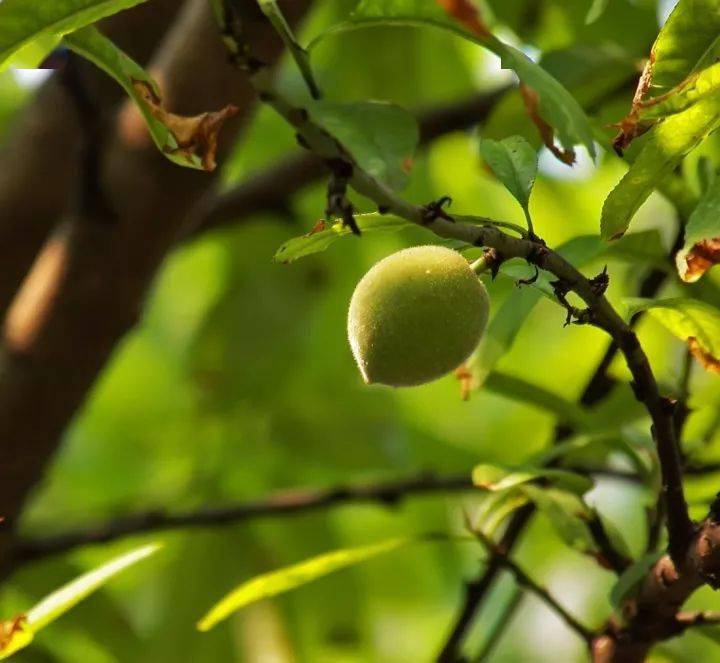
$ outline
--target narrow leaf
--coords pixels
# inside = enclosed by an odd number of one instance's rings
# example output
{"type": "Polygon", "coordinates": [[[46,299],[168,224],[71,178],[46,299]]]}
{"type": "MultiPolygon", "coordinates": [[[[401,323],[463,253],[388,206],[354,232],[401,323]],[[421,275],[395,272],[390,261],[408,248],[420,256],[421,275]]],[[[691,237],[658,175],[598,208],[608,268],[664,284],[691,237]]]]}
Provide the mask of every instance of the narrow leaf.
{"type": "Polygon", "coordinates": [[[652,48],[652,84],[655,92],[663,92],[672,88],[679,84],[689,75],[712,64],[720,53],[720,2],[716,0],[679,0],[659,34],[652,48]]]}
{"type": "Polygon", "coordinates": [[[528,208],[530,195],[537,173],[538,162],[535,150],[525,139],[519,136],[512,136],[499,141],[488,139],[481,139],[479,149],[484,160],[491,169],[495,175],[526,211],[528,208]]]}
{"type": "Polygon", "coordinates": [[[313,581],[338,570],[354,565],[372,558],[427,539],[419,539],[397,538],[366,546],[343,549],[324,554],[279,570],[260,575],[238,586],[211,608],[198,622],[197,627],[200,631],[208,631],[240,608],[265,598],[272,597],[313,581]]]}
{"type": "Polygon", "coordinates": [[[676,262],[679,274],[684,281],[689,282],[697,281],[707,270],[720,261],[720,176],[715,176],[692,213],[685,228],[685,241],[683,247],[676,256],[676,262]]]}
{"type": "MultiPolygon", "coordinates": [[[[330,223],[323,221],[319,221],[312,230],[304,235],[290,239],[279,247],[274,256],[274,261],[285,264],[290,263],[300,258],[320,252],[325,250],[340,238],[352,235],[352,231],[340,221],[330,223]]],[[[362,232],[395,231],[412,224],[392,214],[368,213],[355,215],[356,223],[362,232]]]]}
{"type": "Polygon", "coordinates": [[[699,101],[684,111],[670,116],[653,128],[645,145],[630,168],[606,199],[603,207],[601,221],[601,234],[604,239],[616,239],[626,232],[634,215],[656,186],[673,171],[685,155],[700,143],[706,136],[720,125],[720,97],[712,96],[699,101]]]}
{"type": "Polygon", "coordinates": [[[142,67],[126,55],[111,41],[94,28],[88,27],[66,36],[64,40],[67,46],[96,65],[117,81],[137,105],[147,124],[151,136],[160,151],[172,161],[182,166],[209,171],[216,167],[215,158],[219,130],[226,119],[236,114],[239,109],[230,105],[217,112],[209,112],[191,117],[175,115],[164,108],[159,88],[142,67]]]}
{"type": "Polygon", "coordinates": [[[630,299],[626,300],[631,314],[643,310],[657,320],[679,339],[686,341],[692,353],[709,371],[720,372],[720,310],[704,302],[688,298],[672,298],[662,300],[640,299],[630,299]]]}
{"type": "Polygon", "coordinates": [[[592,3],[586,15],[585,20],[585,24],[591,24],[598,20],[602,16],[606,10],[609,4],[609,0],[592,0],[592,3]]]}
{"type": "Polygon", "coordinates": [[[474,467],[472,475],[474,485],[485,490],[496,491],[504,491],[525,484],[541,481],[549,482],[553,485],[576,494],[580,496],[592,488],[593,482],[587,477],[570,471],[539,467],[523,467],[511,468],[493,464],[482,464],[474,467]]]}
{"type": "Polygon", "coordinates": [[[93,23],[118,12],[138,5],[147,0],[3,0],[0,4],[0,70],[7,60],[25,46],[38,39],[50,36],[61,36],[93,23]]]}
{"type": "Polygon", "coordinates": [[[124,570],[155,553],[161,546],[152,543],[122,555],[72,581],[44,598],[26,613],[8,622],[3,622],[0,631],[0,659],[6,658],[13,653],[29,644],[36,633],[61,616],[124,570]]]}
{"type": "Polygon", "coordinates": [[[307,49],[311,50],[320,40],[330,35],[358,29],[385,25],[420,26],[439,28],[450,32],[490,50],[500,57],[503,67],[514,70],[522,82],[538,94],[538,110],[544,121],[554,129],[562,146],[569,150],[576,144],[584,145],[593,158],[595,154],[592,128],[586,115],[576,100],[554,77],[516,48],[506,44],[490,33],[470,3],[465,0],[361,0],[353,12],[346,19],[334,25],[313,40],[307,49]]]}
{"type": "Polygon", "coordinates": [[[539,408],[556,416],[558,420],[570,424],[579,429],[587,429],[589,424],[589,417],[586,411],[575,403],[565,399],[553,392],[529,381],[496,371],[487,377],[484,387],[488,391],[502,395],[515,401],[523,402],[539,408]]]}
{"type": "Polygon", "coordinates": [[[335,137],[354,158],[360,167],[395,190],[401,190],[406,186],[413,157],[419,141],[419,131],[416,119],[411,113],[393,104],[377,102],[344,103],[317,101],[309,104],[308,109],[313,120],[335,137]]]}
{"type": "MultiPolygon", "coordinates": [[[[656,120],[671,112],[676,112],[688,106],[688,83],[696,79],[695,75],[716,62],[720,53],[720,0],[679,0],[657,37],[638,83],[629,114],[619,122],[620,132],[613,143],[617,151],[622,151],[636,138],[646,132],[656,120]]],[[[709,85],[701,85],[707,92],[696,91],[689,95],[696,98],[707,93],[709,85]]]]}

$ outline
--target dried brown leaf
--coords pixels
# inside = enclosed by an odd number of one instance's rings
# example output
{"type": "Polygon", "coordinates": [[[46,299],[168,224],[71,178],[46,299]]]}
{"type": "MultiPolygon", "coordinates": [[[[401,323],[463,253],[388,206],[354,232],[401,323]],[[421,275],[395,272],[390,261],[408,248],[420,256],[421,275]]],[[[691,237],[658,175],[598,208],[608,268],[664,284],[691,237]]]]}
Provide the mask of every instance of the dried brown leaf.
{"type": "Polygon", "coordinates": [[[469,0],[436,0],[437,3],[452,17],[474,34],[481,38],[487,38],[491,36],[490,31],[483,20],[477,7],[469,0]]]}
{"type": "Polygon", "coordinates": [[[706,239],[696,243],[686,254],[678,258],[678,266],[681,278],[687,282],[695,282],[709,269],[715,265],[720,263],[720,236],[715,238],[706,239]]]}
{"type": "Polygon", "coordinates": [[[720,373],[720,360],[702,347],[695,337],[688,337],[687,342],[691,353],[703,366],[707,370],[713,372],[720,373]]]}
{"type": "Polygon", "coordinates": [[[304,237],[310,237],[313,235],[323,231],[326,229],[326,223],[324,219],[319,219],[315,224],[309,232],[304,235],[304,237]]]}
{"type": "Polygon", "coordinates": [[[174,138],[177,144],[177,148],[167,150],[168,154],[181,155],[189,159],[195,156],[199,157],[204,170],[211,171],[215,169],[218,138],[219,132],[224,122],[229,118],[237,114],[239,109],[233,105],[229,105],[218,111],[201,113],[195,116],[184,116],[175,114],[165,109],[162,100],[156,93],[152,86],[145,81],[133,80],[133,88],[146,104],[152,116],[166,126],[174,138]]]}
{"type": "Polygon", "coordinates": [[[23,613],[9,620],[0,621],[0,652],[7,649],[16,634],[24,628],[27,622],[27,618],[23,613]]]}
{"type": "Polygon", "coordinates": [[[631,109],[628,115],[613,126],[619,127],[619,132],[613,141],[613,148],[621,157],[623,152],[628,147],[633,140],[647,131],[652,126],[647,124],[641,124],[639,121],[639,111],[643,104],[643,100],[652,82],[652,69],[654,62],[654,55],[651,53],[650,57],[645,64],[641,73],[631,105],[631,109]]]}
{"type": "Polygon", "coordinates": [[[553,128],[542,118],[539,112],[539,96],[537,92],[525,84],[520,82],[520,91],[527,111],[530,118],[537,128],[544,144],[556,157],[560,161],[568,165],[572,165],[576,159],[575,151],[571,148],[567,149],[559,147],[555,142],[555,137],[553,128]]]}

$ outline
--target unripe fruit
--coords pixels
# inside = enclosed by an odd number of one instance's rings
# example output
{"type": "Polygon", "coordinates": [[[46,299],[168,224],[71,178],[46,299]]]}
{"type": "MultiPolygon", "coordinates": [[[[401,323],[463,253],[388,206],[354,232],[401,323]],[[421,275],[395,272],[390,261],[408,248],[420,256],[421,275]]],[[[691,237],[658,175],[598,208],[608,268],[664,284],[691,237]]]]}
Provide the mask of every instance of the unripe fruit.
{"type": "Polygon", "coordinates": [[[351,299],[348,318],[348,335],[353,354],[366,383],[380,383],[396,387],[422,384],[441,377],[459,366],[477,346],[487,321],[489,309],[489,298],[485,287],[463,257],[457,251],[437,246],[422,246],[402,250],[382,260],[372,267],[358,284],[351,299]]]}

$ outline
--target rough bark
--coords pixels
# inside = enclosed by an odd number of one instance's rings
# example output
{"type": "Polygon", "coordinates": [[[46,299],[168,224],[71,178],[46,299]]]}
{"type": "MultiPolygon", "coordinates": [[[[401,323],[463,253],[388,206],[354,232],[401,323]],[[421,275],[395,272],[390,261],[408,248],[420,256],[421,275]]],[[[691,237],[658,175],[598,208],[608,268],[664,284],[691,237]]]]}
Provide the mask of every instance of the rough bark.
{"type": "MultiPolygon", "coordinates": [[[[7,561],[14,526],[31,489],[41,478],[59,443],[61,436],[122,336],[137,322],[146,293],[163,258],[175,242],[189,208],[213,183],[210,174],[180,168],[166,160],[149,142],[127,128],[132,125],[132,114],[122,110],[103,156],[102,184],[113,213],[110,217],[75,216],[53,236],[33,268],[34,287],[23,289],[8,321],[5,346],[0,357],[0,442],[3,461],[0,479],[0,508],[6,518],[0,539],[0,565],[7,561]]],[[[189,0],[151,65],[160,80],[168,106],[177,112],[194,113],[234,103],[242,110],[238,117],[222,134],[225,148],[251,111],[255,97],[244,76],[229,64],[206,0],[189,0]]],[[[254,0],[243,2],[251,16],[258,16],[253,28],[253,41],[268,62],[276,61],[282,46],[270,26],[260,19],[254,0]]],[[[299,19],[310,1],[287,2],[286,13],[291,22],[299,19]]]]}

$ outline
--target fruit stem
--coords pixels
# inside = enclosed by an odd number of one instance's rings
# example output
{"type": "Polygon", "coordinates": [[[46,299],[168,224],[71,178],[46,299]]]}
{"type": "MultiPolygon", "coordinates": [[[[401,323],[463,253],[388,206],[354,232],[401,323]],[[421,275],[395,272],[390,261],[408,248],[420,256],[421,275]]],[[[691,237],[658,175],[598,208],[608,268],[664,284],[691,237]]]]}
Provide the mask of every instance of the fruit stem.
{"type": "Polygon", "coordinates": [[[487,260],[485,256],[483,255],[474,262],[470,263],[470,267],[475,273],[479,275],[486,271],[490,270],[490,265],[487,260]]]}

